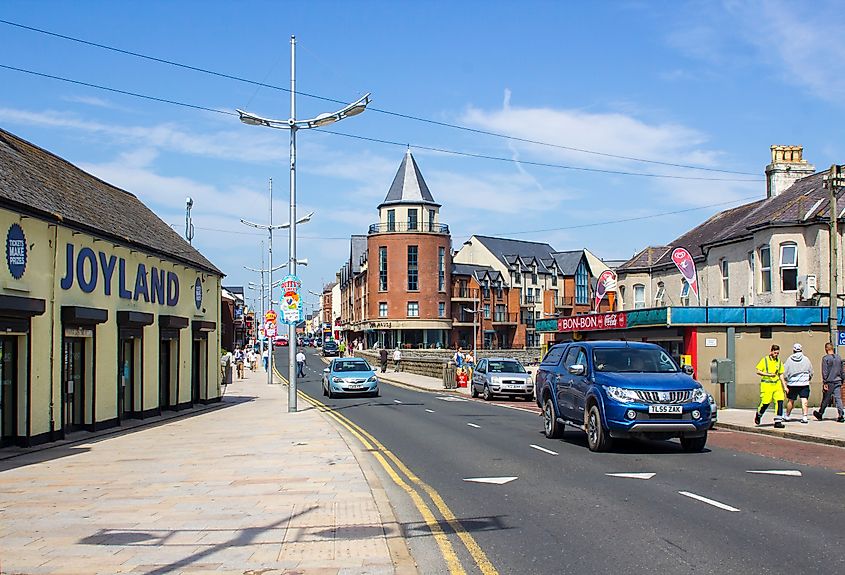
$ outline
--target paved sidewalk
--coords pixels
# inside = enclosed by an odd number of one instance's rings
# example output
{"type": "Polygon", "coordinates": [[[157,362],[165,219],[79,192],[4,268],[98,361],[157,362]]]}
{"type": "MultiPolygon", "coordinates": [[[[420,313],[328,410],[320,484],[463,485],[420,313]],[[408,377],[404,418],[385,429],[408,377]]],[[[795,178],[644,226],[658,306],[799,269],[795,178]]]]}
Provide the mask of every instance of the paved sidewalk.
{"type": "MultiPolygon", "coordinates": [[[[761,426],[756,426],[753,421],[755,411],[751,409],[720,409],[718,415],[718,428],[767,434],[794,439],[818,443],[845,447],[845,423],[836,423],[837,412],[835,408],[827,408],[824,421],[817,421],[811,414],[809,424],[802,424],[797,420],[787,423],[785,429],[774,429],[771,408],[765,415],[761,426]]],[[[441,380],[437,378],[389,370],[383,374],[378,370],[378,376],[386,381],[429,391],[441,391],[445,393],[454,393],[469,396],[469,388],[445,389],[441,380]]],[[[800,420],[800,408],[792,412],[794,417],[797,412],[800,420]]]]}
{"type": "Polygon", "coordinates": [[[122,433],[97,437],[84,443],[66,444],[0,461],[0,573],[7,574],[221,574],[409,574],[417,572],[389,504],[367,457],[354,440],[347,441],[318,411],[304,403],[297,414],[287,414],[287,387],[266,384],[263,370],[229,386],[221,408],[122,433]]]}

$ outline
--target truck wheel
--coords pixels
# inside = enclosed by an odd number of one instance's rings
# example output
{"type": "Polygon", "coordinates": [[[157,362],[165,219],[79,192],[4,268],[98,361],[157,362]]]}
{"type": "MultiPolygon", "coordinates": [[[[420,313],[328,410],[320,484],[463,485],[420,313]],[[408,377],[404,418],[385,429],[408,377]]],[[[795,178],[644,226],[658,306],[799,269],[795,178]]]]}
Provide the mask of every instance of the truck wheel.
{"type": "Polygon", "coordinates": [[[543,406],[543,414],[544,434],[547,438],[554,439],[560,439],[563,435],[565,425],[557,420],[554,409],[554,406],[551,398],[547,398],[543,406]]]}
{"type": "Polygon", "coordinates": [[[485,385],[482,392],[483,396],[484,401],[489,401],[493,400],[493,395],[488,385],[485,385]]]}
{"type": "Polygon", "coordinates": [[[601,420],[601,416],[597,405],[593,405],[590,409],[587,416],[586,425],[588,444],[589,449],[594,452],[601,452],[606,451],[610,448],[612,441],[607,432],[603,427],[601,420]]]}
{"type": "Polygon", "coordinates": [[[476,386],[473,384],[471,384],[471,390],[470,394],[472,398],[477,398],[478,396],[478,392],[476,386]]]}
{"type": "Polygon", "coordinates": [[[680,440],[683,451],[688,452],[700,452],[704,450],[707,440],[707,433],[700,437],[681,437],[680,440]]]}

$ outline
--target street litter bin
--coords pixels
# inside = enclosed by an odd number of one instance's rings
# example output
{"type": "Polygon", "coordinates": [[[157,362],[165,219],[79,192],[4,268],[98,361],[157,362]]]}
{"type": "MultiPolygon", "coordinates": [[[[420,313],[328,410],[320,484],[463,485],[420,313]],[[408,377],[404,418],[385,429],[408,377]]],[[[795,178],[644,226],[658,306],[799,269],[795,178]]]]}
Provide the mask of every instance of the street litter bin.
{"type": "Polygon", "coordinates": [[[222,375],[223,373],[222,382],[223,385],[228,385],[232,383],[233,377],[233,367],[231,363],[228,363],[222,366],[222,375]]]}

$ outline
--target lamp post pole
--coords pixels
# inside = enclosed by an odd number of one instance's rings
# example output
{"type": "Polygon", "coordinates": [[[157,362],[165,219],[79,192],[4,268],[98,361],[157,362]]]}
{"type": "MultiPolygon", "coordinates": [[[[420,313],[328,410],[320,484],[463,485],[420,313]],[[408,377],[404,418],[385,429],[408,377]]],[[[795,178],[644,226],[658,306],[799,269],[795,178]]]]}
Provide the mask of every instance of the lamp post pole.
{"type": "Polygon", "coordinates": [[[829,280],[830,297],[829,302],[829,319],[831,343],[838,349],[838,243],[839,236],[838,229],[838,214],[837,189],[845,184],[845,166],[833,164],[830,168],[828,173],[824,178],[824,185],[829,189],[830,215],[829,254],[830,259],[829,280]]]}
{"type": "MultiPolygon", "coordinates": [[[[291,62],[290,115],[288,120],[277,120],[265,118],[237,109],[241,122],[246,124],[290,130],[290,230],[288,271],[292,275],[296,275],[296,224],[305,222],[310,216],[303,218],[304,221],[296,222],[296,132],[301,129],[322,127],[363,112],[370,101],[370,94],[368,93],[360,99],[333,113],[326,113],[307,120],[297,120],[295,102],[296,91],[295,74],[295,51],[296,41],[295,36],[291,36],[291,62]]],[[[289,360],[288,371],[289,391],[288,412],[297,412],[297,381],[295,365],[296,347],[295,331],[297,322],[290,322],[289,327],[289,360]]]]}

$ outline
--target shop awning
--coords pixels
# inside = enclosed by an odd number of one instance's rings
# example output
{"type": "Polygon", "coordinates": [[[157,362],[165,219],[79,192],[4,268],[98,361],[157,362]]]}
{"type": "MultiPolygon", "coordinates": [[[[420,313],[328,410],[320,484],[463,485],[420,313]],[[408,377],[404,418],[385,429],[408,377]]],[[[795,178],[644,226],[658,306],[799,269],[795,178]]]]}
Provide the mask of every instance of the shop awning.
{"type": "Polygon", "coordinates": [[[45,300],[27,297],[4,295],[0,295],[0,315],[9,317],[30,318],[34,316],[41,315],[45,312],[45,300]]]}
{"type": "Polygon", "coordinates": [[[184,317],[169,315],[158,315],[158,322],[161,329],[182,329],[188,326],[189,322],[189,319],[184,317]]]}
{"type": "Polygon", "coordinates": [[[144,327],[152,324],[154,320],[153,314],[149,313],[134,311],[117,311],[117,322],[120,327],[144,327]]]}
{"type": "Polygon", "coordinates": [[[216,330],[216,322],[211,321],[197,320],[192,320],[192,330],[195,332],[211,332],[216,330]]]}
{"type": "Polygon", "coordinates": [[[104,309],[78,306],[62,306],[61,313],[62,322],[69,325],[88,326],[93,326],[104,323],[108,321],[108,310],[104,309]]]}

